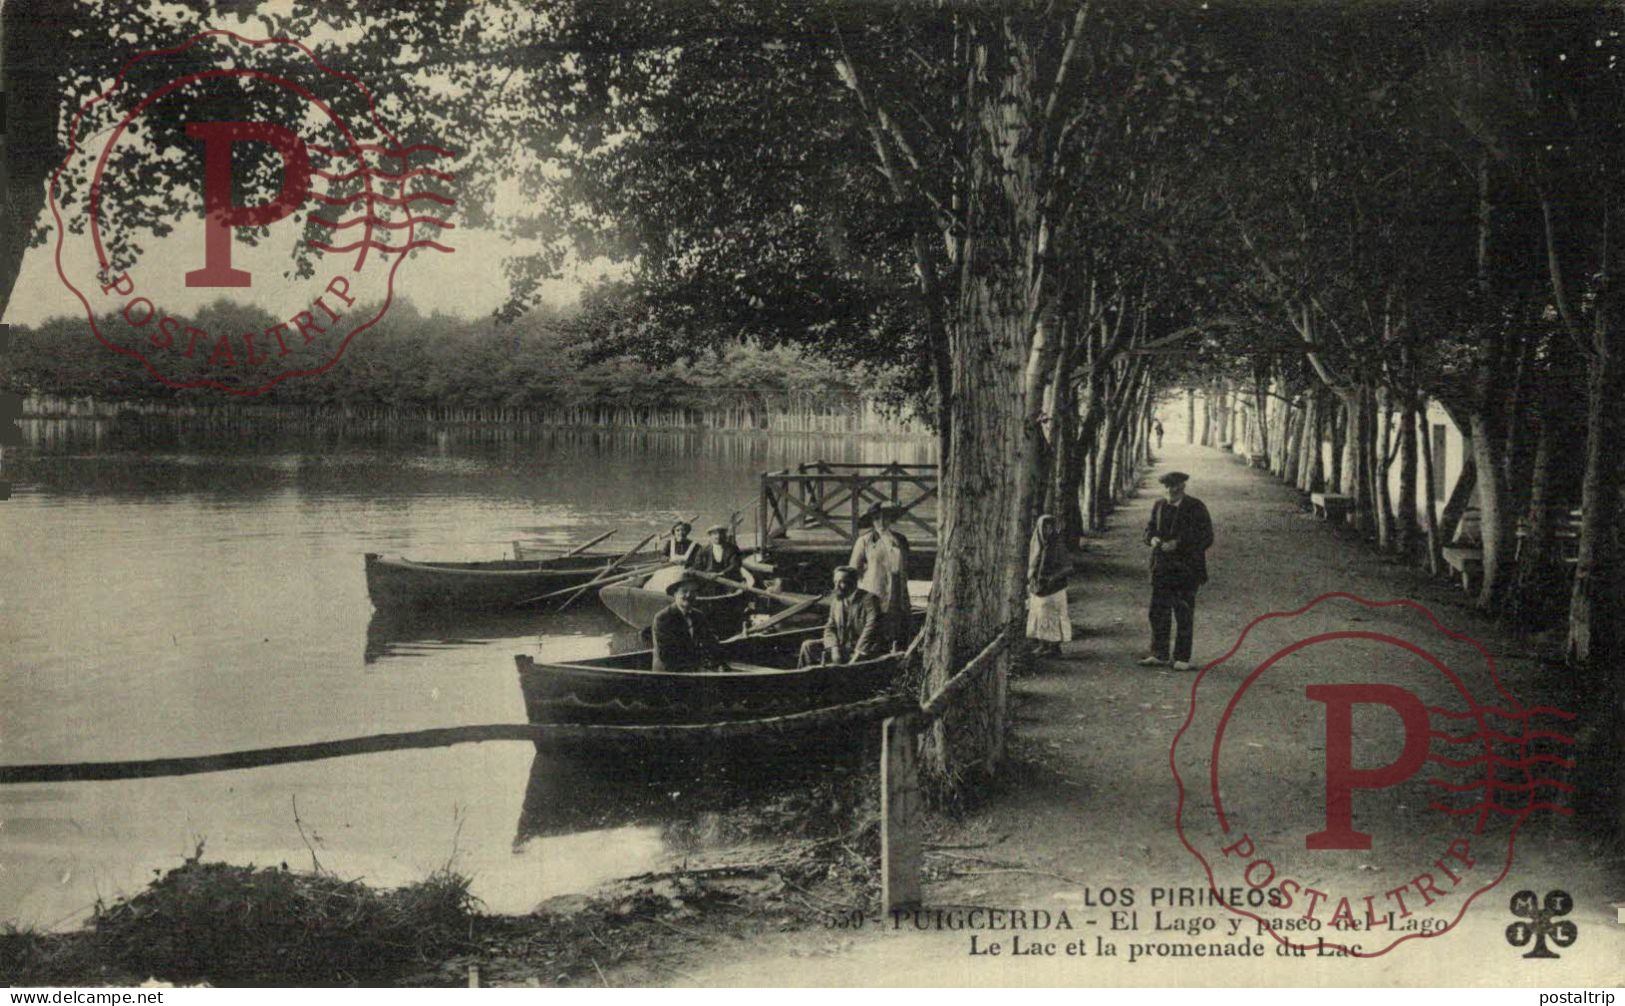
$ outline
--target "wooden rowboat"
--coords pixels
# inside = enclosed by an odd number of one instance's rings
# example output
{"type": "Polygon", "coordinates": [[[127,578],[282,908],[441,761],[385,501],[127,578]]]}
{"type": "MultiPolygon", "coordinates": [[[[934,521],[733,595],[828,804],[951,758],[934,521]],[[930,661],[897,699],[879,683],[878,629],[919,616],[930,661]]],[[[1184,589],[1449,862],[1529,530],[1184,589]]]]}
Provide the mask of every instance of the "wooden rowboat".
{"type": "Polygon", "coordinates": [[[677,673],[652,671],[652,649],[586,660],[541,663],[526,655],[515,656],[529,722],[593,724],[671,724],[716,722],[782,715],[870,699],[885,692],[896,684],[901,654],[895,653],[858,663],[797,669],[795,665],[801,642],[819,637],[821,629],[814,627],[723,642],[723,648],[731,670],[677,673]]]}
{"type": "Polygon", "coordinates": [[[512,608],[516,603],[553,591],[587,584],[597,576],[607,560],[601,555],[588,554],[542,561],[503,560],[484,562],[423,562],[368,553],[365,558],[368,593],[374,606],[380,609],[411,608],[474,609],[512,608]]]}
{"type": "MultiPolygon", "coordinates": [[[[656,614],[673,602],[665,589],[675,576],[681,576],[682,566],[669,566],[656,571],[650,576],[601,587],[598,595],[605,606],[625,623],[641,630],[649,629],[656,614]]],[[[720,636],[732,635],[743,625],[754,599],[753,595],[743,589],[703,594],[695,598],[695,604],[720,636]]]]}

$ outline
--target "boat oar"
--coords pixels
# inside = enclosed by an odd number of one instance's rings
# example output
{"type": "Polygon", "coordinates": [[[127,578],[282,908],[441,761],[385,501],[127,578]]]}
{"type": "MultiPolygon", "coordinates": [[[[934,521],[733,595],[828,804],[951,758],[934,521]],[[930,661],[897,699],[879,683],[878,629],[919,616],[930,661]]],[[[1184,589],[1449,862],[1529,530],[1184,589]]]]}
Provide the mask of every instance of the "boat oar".
{"type": "Polygon", "coordinates": [[[716,574],[690,569],[690,574],[733,590],[741,590],[786,603],[796,603],[819,599],[824,595],[809,595],[787,592],[776,592],[755,587],[738,581],[730,580],[716,574]]]}
{"type": "Polygon", "coordinates": [[[583,552],[606,539],[616,533],[619,529],[613,529],[604,533],[581,545],[571,549],[558,557],[559,559],[572,557],[583,552]]]}
{"type": "MultiPolygon", "coordinates": [[[[652,562],[621,570],[618,574],[598,575],[594,580],[582,585],[561,588],[548,593],[516,601],[514,606],[523,606],[547,600],[596,586],[603,586],[613,583],[617,583],[643,575],[647,575],[666,564],[662,562],[652,562]]],[[[602,574],[602,570],[594,573],[602,574]]]]}
{"type": "MultiPolygon", "coordinates": [[[[600,571],[600,576],[607,576],[615,571],[657,535],[650,533],[631,550],[622,555],[600,571]]],[[[590,582],[583,585],[573,594],[560,603],[559,610],[561,611],[568,607],[594,584],[590,582]]]]}
{"type": "Polygon", "coordinates": [[[763,633],[818,604],[827,603],[828,595],[820,595],[808,598],[777,614],[759,625],[747,627],[744,631],[731,638],[736,639],[763,633]]]}

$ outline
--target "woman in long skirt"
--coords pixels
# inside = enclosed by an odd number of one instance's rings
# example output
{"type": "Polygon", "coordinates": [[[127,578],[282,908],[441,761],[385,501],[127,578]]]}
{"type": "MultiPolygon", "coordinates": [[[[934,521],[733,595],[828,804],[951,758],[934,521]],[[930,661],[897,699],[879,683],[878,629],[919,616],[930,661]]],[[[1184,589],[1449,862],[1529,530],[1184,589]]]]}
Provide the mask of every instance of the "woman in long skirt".
{"type": "Polygon", "coordinates": [[[1072,630],[1067,597],[1067,584],[1071,570],[1071,562],[1064,544],[1058,537],[1056,520],[1051,514],[1038,517],[1030,543],[1028,575],[1028,613],[1026,633],[1035,655],[1053,656],[1060,654],[1060,643],[1072,640],[1072,630]]]}

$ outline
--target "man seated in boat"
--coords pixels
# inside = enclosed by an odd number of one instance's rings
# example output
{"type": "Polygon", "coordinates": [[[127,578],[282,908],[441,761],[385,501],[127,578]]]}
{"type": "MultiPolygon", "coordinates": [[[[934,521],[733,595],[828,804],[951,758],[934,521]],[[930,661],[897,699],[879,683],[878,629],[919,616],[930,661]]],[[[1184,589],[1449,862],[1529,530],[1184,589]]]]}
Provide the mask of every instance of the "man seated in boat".
{"type": "Polygon", "coordinates": [[[672,564],[687,565],[699,548],[699,544],[690,538],[691,526],[687,521],[679,521],[673,524],[669,534],[662,537],[665,560],[672,564]]]}
{"type": "Polygon", "coordinates": [[[683,672],[727,669],[721,645],[704,614],[693,601],[707,582],[690,573],[672,581],[666,592],[673,598],[673,604],[663,609],[655,616],[651,628],[653,643],[652,669],[656,671],[683,672]]]}
{"type": "Polygon", "coordinates": [[[884,619],[879,600],[872,594],[860,588],[858,571],[849,565],[834,569],[832,576],[833,591],[821,640],[808,640],[801,645],[798,666],[853,663],[885,655],[891,641],[884,630],[884,619]]]}
{"type": "Polygon", "coordinates": [[[742,580],[742,558],[739,548],[729,539],[729,530],[726,525],[716,524],[707,529],[709,544],[698,546],[687,563],[688,568],[733,580],[742,580]]]}

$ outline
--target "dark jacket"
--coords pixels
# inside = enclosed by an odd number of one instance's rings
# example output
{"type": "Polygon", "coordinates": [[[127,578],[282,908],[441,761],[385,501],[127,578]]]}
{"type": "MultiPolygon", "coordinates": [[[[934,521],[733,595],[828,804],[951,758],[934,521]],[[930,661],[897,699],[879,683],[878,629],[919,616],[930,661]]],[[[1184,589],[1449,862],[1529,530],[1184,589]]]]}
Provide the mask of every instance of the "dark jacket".
{"type": "Polygon", "coordinates": [[[1065,546],[1057,539],[1034,550],[1029,558],[1028,583],[1029,594],[1039,597],[1046,597],[1067,587],[1072,570],[1072,563],[1065,546]]]}
{"type": "Polygon", "coordinates": [[[886,651],[888,641],[882,625],[883,613],[878,599],[866,591],[857,588],[847,599],[832,598],[822,637],[825,653],[830,656],[838,648],[844,662],[853,662],[879,656],[886,651]]]}
{"type": "Polygon", "coordinates": [[[1206,583],[1209,578],[1204,553],[1214,542],[1211,518],[1203,502],[1193,496],[1185,496],[1178,506],[1170,506],[1166,500],[1158,500],[1154,506],[1143,535],[1146,545],[1154,537],[1178,542],[1174,549],[1153,551],[1150,557],[1152,581],[1159,585],[1193,587],[1206,583]]]}
{"type": "Polygon", "coordinates": [[[713,553],[712,545],[706,542],[694,549],[686,563],[687,568],[737,580],[741,579],[742,558],[739,548],[731,542],[722,543],[722,556],[719,560],[713,553]]]}
{"type": "Polygon", "coordinates": [[[681,672],[701,670],[722,663],[722,651],[719,641],[701,612],[696,609],[687,616],[675,603],[657,613],[652,625],[653,651],[652,669],[656,671],[681,672]]]}

